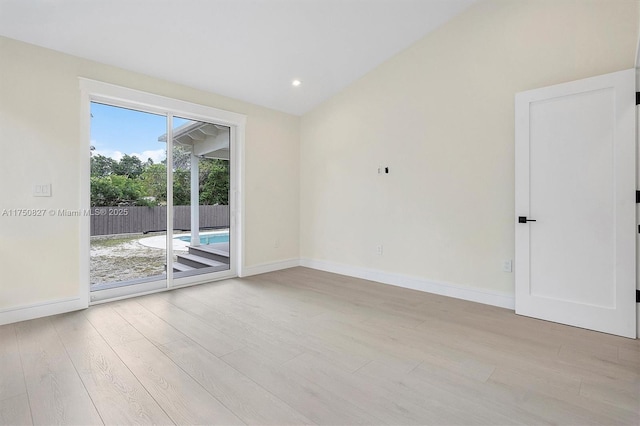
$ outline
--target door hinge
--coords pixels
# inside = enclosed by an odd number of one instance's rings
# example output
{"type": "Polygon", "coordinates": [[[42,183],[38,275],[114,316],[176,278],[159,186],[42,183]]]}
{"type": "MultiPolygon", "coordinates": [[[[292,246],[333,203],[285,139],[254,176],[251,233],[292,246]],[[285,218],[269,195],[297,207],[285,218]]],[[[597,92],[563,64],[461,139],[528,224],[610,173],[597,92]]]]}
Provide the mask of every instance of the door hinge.
{"type": "Polygon", "coordinates": [[[640,105],[640,92],[636,92],[636,105],[640,105]]]}
{"type": "Polygon", "coordinates": [[[636,203],[640,203],[640,191],[636,190],[636,203]]]}
{"type": "Polygon", "coordinates": [[[640,303],[640,290],[636,290],[636,303],[640,303]]]}

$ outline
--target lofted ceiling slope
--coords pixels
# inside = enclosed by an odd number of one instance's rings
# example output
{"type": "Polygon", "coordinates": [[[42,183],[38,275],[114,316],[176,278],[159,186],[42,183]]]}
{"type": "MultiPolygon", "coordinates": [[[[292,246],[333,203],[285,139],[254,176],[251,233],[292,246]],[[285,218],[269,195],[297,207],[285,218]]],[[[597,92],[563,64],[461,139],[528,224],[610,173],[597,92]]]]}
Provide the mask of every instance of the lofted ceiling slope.
{"type": "Polygon", "coordinates": [[[461,12],[477,0],[0,0],[0,35],[92,60],[297,115],[302,115],[461,12]],[[303,82],[298,88],[291,85],[294,78],[303,82]]]}

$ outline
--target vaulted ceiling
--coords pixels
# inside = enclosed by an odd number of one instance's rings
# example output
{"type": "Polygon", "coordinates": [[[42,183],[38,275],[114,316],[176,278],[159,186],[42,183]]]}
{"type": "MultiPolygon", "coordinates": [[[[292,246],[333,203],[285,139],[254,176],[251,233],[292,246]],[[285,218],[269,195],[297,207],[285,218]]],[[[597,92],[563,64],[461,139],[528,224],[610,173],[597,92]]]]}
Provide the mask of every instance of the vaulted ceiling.
{"type": "Polygon", "coordinates": [[[305,113],[461,12],[477,0],[0,0],[0,35],[178,83],[298,115],[305,113]],[[297,88],[291,84],[296,78],[303,83],[297,88]]]}

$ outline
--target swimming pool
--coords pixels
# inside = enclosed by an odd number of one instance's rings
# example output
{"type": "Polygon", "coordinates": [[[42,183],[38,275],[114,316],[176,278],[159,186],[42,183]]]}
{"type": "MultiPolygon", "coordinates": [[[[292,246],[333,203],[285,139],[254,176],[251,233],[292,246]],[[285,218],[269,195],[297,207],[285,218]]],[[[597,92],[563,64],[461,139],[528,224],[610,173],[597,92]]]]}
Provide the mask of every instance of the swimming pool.
{"type": "MultiPolygon", "coordinates": [[[[217,243],[229,243],[229,233],[227,232],[225,233],[218,233],[200,234],[199,238],[200,240],[200,244],[205,245],[217,243]]],[[[173,238],[189,243],[191,240],[191,234],[186,234],[184,235],[177,236],[173,238]]]]}

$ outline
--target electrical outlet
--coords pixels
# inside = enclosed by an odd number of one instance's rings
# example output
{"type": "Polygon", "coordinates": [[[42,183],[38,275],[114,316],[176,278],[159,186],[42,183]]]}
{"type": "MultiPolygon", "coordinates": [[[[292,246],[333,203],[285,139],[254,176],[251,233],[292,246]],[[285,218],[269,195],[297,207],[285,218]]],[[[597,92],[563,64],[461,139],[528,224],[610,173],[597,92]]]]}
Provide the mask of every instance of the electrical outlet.
{"type": "Polygon", "coordinates": [[[512,271],[512,260],[503,260],[502,267],[502,271],[511,273],[512,271]]]}
{"type": "Polygon", "coordinates": [[[274,246],[275,248],[279,248],[280,246],[280,239],[278,238],[276,238],[274,242],[274,246]]]}
{"type": "Polygon", "coordinates": [[[52,184],[49,183],[45,184],[37,184],[33,186],[33,196],[36,197],[50,197],[51,195],[51,185],[52,184]]]}
{"type": "Polygon", "coordinates": [[[376,251],[377,255],[382,255],[383,253],[383,246],[384,245],[380,244],[376,246],[376,251]]]}

